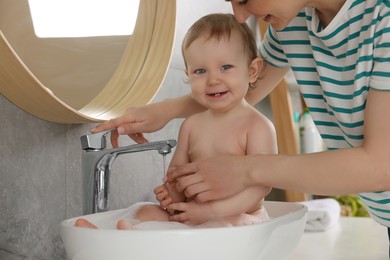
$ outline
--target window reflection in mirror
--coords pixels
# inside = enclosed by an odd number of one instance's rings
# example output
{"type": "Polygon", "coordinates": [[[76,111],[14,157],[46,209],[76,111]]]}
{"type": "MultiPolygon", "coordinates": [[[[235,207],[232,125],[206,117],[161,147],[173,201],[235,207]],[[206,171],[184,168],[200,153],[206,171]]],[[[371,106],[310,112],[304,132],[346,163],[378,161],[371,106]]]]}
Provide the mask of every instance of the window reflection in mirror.
{"type": "MultiPolygon", "coordinates": [[[[0,0],[0,55],[3,61],[0,65],[0,93],[22,109],[40,118],[55,122],[66,123],[93,122],[109,119],[121,115],[127,107],[146,104],[152,99],[162,82],[169,64],[174,38],[176,14],[176,0],[140,0],[136,24],[132,36],[127,35],[60,38],[40,38],[35,35],[28,0],[0,0]]],[[[123,0],[112,0],[112,2],[123,0]]]]}
{"type": "Polygon", "coordinates": [[[129,40],[129,35],[121,36],[90,37],[80,38],[40,38],[35,35],[28,1],[22,0],[8,0],[7,8],[0,8],[0,17],[3,17],[0,28],[11,45],[23,62],[36,77],[58,97],[64,102],[77,110],[81,108],[96,96],[110,79],[118,65],[129,40]],[[15,24],[18,24],[18,29],[15,28],[15,24]]]}
{"type": "Polygon", "coordinates": [[[53,38],[76,37],[110,36],[119,35],[132,35],[136,23],[139,5],[139,1],[135,0],[58,0],[54,1],[28,0],[30,12],[32,19],[35,35],[40,38],[53,38]]]}

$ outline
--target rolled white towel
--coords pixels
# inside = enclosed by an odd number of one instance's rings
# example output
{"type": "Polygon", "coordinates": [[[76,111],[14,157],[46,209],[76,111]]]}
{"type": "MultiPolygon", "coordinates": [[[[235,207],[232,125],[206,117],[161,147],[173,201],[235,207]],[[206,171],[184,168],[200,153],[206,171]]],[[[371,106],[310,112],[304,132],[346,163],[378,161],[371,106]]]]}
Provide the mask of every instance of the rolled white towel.
{"type": "Polygon", "coordinates": [[[304,205],[308,208],[308,215],[306,224],[305,231],[323,231],[327,230],[335,225],[339,221],[340,215],[340,209],[341,211],[340,205],[335,199],[328,198],[324,199],[319,199],[307,201],[297,202],[304,205]]]}

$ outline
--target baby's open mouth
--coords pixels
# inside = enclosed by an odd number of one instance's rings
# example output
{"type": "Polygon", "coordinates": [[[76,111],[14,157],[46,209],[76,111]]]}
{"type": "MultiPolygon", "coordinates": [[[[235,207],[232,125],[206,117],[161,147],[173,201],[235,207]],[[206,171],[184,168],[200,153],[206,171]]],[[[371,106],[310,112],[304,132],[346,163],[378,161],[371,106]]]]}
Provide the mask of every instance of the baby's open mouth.
{"type": "Polygon", "coordinates": [[[227,93],[227,91],[223,91],[225,92],[220,92],[207,94],[208,96],[217,97],[223,95],[227,93]]]}

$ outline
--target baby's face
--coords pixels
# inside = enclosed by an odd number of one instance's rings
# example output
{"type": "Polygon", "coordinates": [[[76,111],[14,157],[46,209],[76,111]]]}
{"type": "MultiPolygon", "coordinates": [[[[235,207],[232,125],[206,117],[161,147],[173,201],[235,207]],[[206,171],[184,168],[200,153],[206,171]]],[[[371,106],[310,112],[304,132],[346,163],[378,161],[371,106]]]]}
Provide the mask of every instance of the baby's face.
{"type": "Polygon", "coordinates": [[[248,89],[249,83],[249,65],[248,56],[244,51],[243,44],[237,33],[232,33],[230,39],[224,37],[219,40],[214,38],[208,39],[205,37],[201,37],[192,42],[184,52],[187,64],[187,73],[191,87],[193,97],[200,103],[210,109],[222,112],[228,111],[243,100],[248,89]]]}

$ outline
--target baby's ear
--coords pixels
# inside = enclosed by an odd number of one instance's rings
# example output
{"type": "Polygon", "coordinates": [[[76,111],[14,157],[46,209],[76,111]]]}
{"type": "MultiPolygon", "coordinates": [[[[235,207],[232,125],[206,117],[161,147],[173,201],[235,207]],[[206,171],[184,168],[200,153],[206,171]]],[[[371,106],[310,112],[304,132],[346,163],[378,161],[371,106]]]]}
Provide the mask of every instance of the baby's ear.
{"type": "Polygon", "coordinates": [[[257,79],[258,78],[261,71],[263,65],[263,61],[261,58],[257,57],[254,59],[253,59],[249,65],[249,81],[250,83],[254,83],[257,79]]]}

